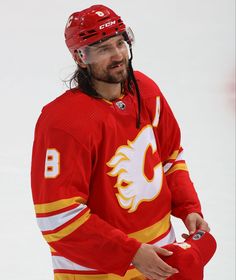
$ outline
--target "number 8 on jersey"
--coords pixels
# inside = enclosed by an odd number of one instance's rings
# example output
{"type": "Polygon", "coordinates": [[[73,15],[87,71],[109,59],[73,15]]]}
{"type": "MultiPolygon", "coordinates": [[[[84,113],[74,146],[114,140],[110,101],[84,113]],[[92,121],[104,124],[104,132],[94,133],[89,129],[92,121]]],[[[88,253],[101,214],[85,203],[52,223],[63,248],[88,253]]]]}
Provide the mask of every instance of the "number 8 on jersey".
{"type": "Polygon", "coordinates": [[[47,149],[45,162],[45,166],[44,177],[47,178],[56,178],[60,173],[60,153],[55,149],[50,149],[52,148],[48,149],[47,149]]]}

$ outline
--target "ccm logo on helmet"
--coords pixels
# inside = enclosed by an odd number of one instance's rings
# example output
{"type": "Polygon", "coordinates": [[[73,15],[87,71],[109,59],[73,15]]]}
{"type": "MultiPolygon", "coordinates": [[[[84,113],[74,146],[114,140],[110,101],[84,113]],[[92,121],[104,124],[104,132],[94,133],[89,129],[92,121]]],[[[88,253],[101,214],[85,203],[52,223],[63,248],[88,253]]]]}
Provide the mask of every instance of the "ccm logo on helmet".
{"type": "Polygon", "coordinates": [[[111,21],[100,26],[99,25],[99,29],[103,29],[107,27],[109,27],[117,23],[116,22],[115,20],[113,21],[111,21]]]}

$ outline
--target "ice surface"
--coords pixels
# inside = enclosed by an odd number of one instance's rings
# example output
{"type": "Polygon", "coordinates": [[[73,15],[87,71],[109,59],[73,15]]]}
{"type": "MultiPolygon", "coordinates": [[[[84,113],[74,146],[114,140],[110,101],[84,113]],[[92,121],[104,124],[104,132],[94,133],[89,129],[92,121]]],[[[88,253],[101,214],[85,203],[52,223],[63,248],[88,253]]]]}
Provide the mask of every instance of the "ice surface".
{"type": "MultiPolygon", "coordinates": [[[[136,43],[134,49],[134,68],[144,72],[157,82],[173,109],[182,129],[183,144],[191,175],[202,202],[204,214],[218,242],[218,249],[216,255],[206,268],[205,280],[235,279],[235,105],[234,87],[235,55],[235,7],[234,0],[207,0],[203,1],[185,0],[162,1],[158,0],[141,1],[137,0],[121,1],[104,1],[99,2],[116,10],[133,30],[136,36],[136,43]]],[[[0,191],[1,259],[0,263],[1,279],[8,280],[53,280],[49,250],[41,236],[35,221],[30,189],[30,165],[34,126],[42,106],[53,99],[66,89],[62,82],[74,69],[74,63],[64,44],[63,30],[68,16],[75,11],[96,3],[97,1],[72,1],[61,0],[39,1],[21,0],[23,1],[0,1],[0,30],[1,37],[0,70],[0,191]]],[[[179,240],[184,228],[180,220],[174,220],[177,236],[179,240]]]]}

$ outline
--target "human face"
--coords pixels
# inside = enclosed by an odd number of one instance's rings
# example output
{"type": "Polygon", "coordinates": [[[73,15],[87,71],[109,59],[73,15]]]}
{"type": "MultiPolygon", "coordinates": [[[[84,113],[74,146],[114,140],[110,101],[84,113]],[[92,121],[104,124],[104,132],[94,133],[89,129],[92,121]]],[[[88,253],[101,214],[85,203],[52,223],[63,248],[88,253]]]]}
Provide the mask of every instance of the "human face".
{"type": "Polygon", "coordinates": [[[88,47],[87,51],[88,63],[88,70],[91,75],[92,79],[108,83],[112,83],[115,84],[120,83],[126,80],[128,75],[128,51],[127,44],[124,39],[122,35],[118,35],[98,44],[88,47]]]}

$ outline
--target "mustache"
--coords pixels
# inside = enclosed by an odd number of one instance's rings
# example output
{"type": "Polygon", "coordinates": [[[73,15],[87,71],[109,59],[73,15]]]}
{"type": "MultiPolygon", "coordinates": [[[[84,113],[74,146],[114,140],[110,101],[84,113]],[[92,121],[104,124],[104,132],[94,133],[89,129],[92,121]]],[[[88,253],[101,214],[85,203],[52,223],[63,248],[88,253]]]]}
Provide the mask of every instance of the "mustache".
{"type": "Polygon", "coordinates": [[[123,59],[119,61],[114,61],[107,67],[109,68],[113,68],[121,64],[129,65],[128,64],[126,59],[123,59]]]}

